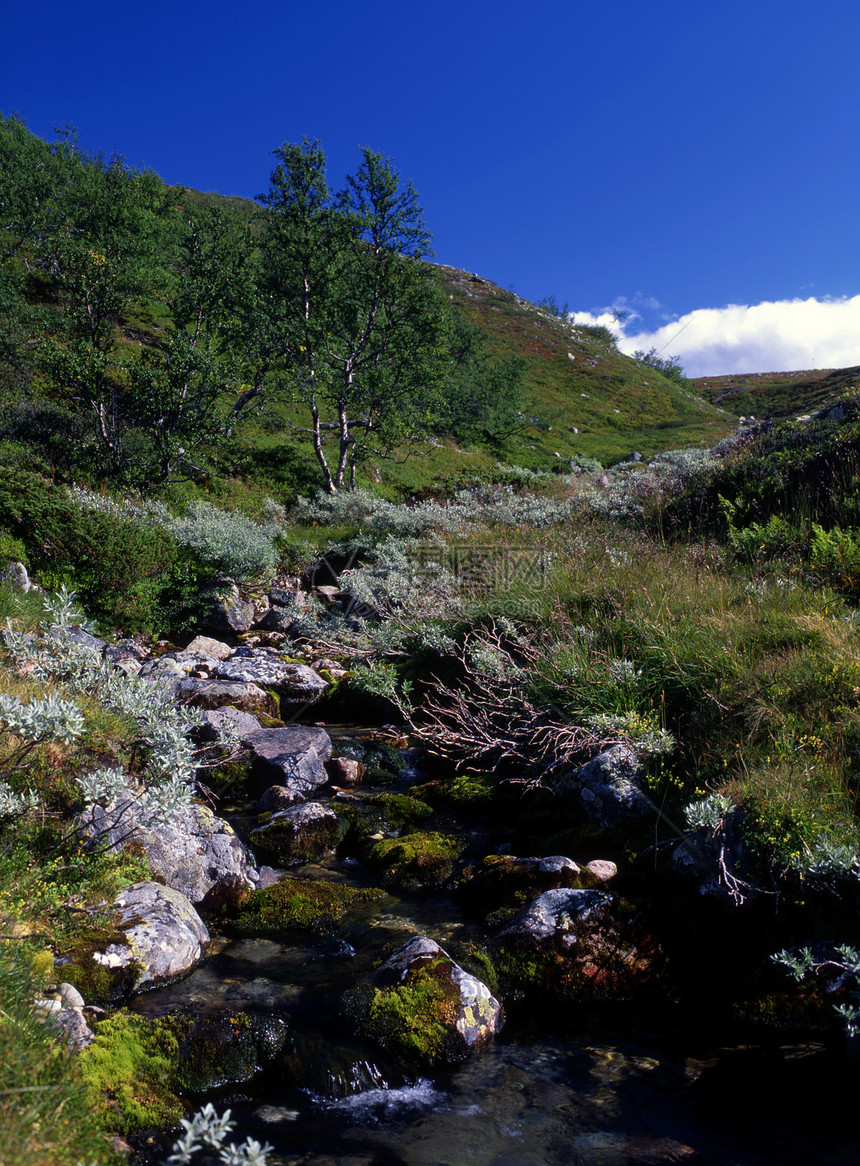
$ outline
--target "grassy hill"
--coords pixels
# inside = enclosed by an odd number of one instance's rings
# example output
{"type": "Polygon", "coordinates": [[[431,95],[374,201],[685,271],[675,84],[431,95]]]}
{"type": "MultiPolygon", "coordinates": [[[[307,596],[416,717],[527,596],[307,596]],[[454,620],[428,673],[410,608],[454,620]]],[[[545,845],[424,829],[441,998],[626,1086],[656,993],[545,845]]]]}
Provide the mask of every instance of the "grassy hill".
{"type": "Polygon", "coordinates": [[[787,417],[795,414],[814,412],[845,393],[856,390],[860,380],[860,365],[851,368],[768,373],[733,374],[698,378],[693,382],[703,399],[735,416],[750,415],[763,419],[787,417]]]}

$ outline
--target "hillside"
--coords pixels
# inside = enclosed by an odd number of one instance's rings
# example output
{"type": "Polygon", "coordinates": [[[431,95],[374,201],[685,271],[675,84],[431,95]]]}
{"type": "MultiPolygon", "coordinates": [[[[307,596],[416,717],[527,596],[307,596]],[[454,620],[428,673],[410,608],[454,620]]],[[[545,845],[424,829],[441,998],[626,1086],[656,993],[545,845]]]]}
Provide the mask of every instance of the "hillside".
{"type": "Polygon", "coordinates": [[[814,412],[843,394],[856,389],[860,379],[860,366],[841,369],[813,370],[773,373],[734,374],[696,378],[694,382],[703,399],[735,416],[750,415],[763,419],[786,417],[794,414],[814,412]]]}
{"type": "Polygon", "coordinates": [[[578,455],[596,458],[605,464],[628,457],[636,449],[646,457],[671,448],[712,446],[734,427],[734,416],[687,388],[619,352],[597,331],[575,326],[477,275],[447,266],[438,267],[440,282],[455,306],[486,331],[492,350],[500,356],[519,355],[527,360],[528,428],[504,445],[504,460],[548,469],[552,461],[578,455]]]}

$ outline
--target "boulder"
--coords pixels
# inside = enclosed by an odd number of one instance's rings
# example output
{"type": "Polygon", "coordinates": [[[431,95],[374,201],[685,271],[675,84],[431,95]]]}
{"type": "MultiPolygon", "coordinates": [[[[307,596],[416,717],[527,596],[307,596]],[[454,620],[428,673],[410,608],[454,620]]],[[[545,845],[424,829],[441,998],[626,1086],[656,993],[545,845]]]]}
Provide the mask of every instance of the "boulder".
{"type": "Polygon", "coordinates": [[[117,896],[114,904],[125,942],[107,944],[103,951],[95,950],[92,958],[108,970],[133,969],[133,991],[145,990],[187,974],[200,958],[205,945],[209,943],[209,933],[189,900],[177,890],[152,882],[135,883],[117,896]]]}
{"type": "Polygon", "coordinates": [[[461,967],[433,939],[416,935],[391,956],[360,986],[347,995],[343,1007],[363,1035],[407,1059],[429,1065],[461,1060],[483,1048],[501,1027],[503,1010],[486,985],[461,967]]]}
{"type": "Polygon", "coordinates": [[[609,748],[576,771],[560,779],[556,786],[556,792],[574,817],[584,816],[604,828],[611,828],[654,812],[652,806],[640,787],[639,778],[641,766],[635,753],[629,746],[618,744],[609,748]]]}
{"type": "Polygon", "coordinates": [[[230,705],[240,711],[275,716],[278,711],[274,698],[255,684],[242,682],[235,682],[189,677],[177,682],[175,689],[176,698],[180,703],[203,709],[211,710],[230,705]]]}
{"type": "Polygon", "coordinates": [[[339,757],[328,761],[327,768],[331,781],[340,786],[353,786],[360,783],[365,773],[365,767],[363,763],[355,759],[344,757],[339,757]]]}
{"type": "Polygon", "coordinates": [[[628,907],[605,890],[560,888],[544,892],[517,914],[498,934],[493,943],[505,972],[515,990],[545,992],[550,1000],[570,999],[623,998],[652,986],[664,970],[664,959],[658,944],[628,907]],[[535,961],[540,969],[538,978],[534,973],[535,961]]]}
{"type": "Polygon", "coordinates": [[[231,725],[239,737],[261,731],[261,726],[259,720],[249,713],[243,712],[231,706],[224,706],[216,709],[203,711],[198,732],[201,738],[205,740],[215,740],[225,723],[231,725]]]}
{"type": "Polygon", "coordinates": [[[297,706],[314,703],[330,685],[309,666],[286,661],[275,652],[267,648],[242,648],[229,659],[218,664],[216,674],[219,679],[257,684],[264,687],[275,687],[281,695],[281,704],[297,706]]]}
{"type": "Polygon", "coordinates": [[[232,653],[234,649],[222,641],[202,635],[197,635],[187,646],[185,651],[190,654],[201,655],[214,660],[223,660],[228,658],[232,653]]]}
{"type": "Polygon", "coordinates": [[[78,817],[77,822],[87,837],[106,843],[114,851],[134,841],[142,845],[153,873],[163,879],[167,886],[178,891],[192,902],[200,903],[212,886],[228,875],[236,875],[249,885],[255,883],[249,872],[254,869],[245,848],[227,822],[202,805],[176,808],[171,824],[142,829],[137,826],[134,801],[126,800],[106,808],[96,805],[88,806],[78,817]]]}
{"type": "Polygon", "coordinates": [[[12,589],[26,593],[30,591],[32,584],[25,566],[21,561],[9,560],[0,568],[0,583],[4,583],[12,589]]]}
{"type": "Polygon", "coordinates": [[[251,751],[255,770],[266,788],[273,783],[305,796],[329,779],[324,765],[331,758],[332,744],[328,733],[321,727],[290,725],[280,728],[255,730],[242,734],[242,744],[251,751]]]}
{"type": "Polygon", "coordinates": [[[256,849],[275,860],[281,867],[314,861],[335,847],[341,835],[340,821],[332,810],[316,802],[305,802],[274,814],[268,822],[251,832],[251,843],[256,849]]]}
{"type": "Polygon", "coordinates": [[[499,934],[499,941],[515,941],[538,947],[559,947],[566,949],[573,947],[587,930],[592,930],[597,923],[608,915],[615,896],[603,891],[566,888],[545,891],[523,909],[499,934]]]}
{"type": "Polygon", "coordinates": [[[275,813],[291,807],[306,800],[303,795],[284,786],[272,785],[260,797],[256,806],[258,813],[275,813]]]}
{"type": "Polygon", "coordinates": [[[209,605],[208,625],[216,630],[243,632],[249,630],[254,623],[256,611],[254,603],[244,599],[235,583],[229,580],[204,592],[203,596],[209,605]]]}
{"type": "Polygon", "coordinates": [[[285,1022],[280,1018],[241,1011],[222,1009],[194,1019],[178,1045],[177,1082],[183,1092],[203,1093],[230,1085],[239,1085],[250,1081],[284,1046],[288,1034],[285,1022]]]}

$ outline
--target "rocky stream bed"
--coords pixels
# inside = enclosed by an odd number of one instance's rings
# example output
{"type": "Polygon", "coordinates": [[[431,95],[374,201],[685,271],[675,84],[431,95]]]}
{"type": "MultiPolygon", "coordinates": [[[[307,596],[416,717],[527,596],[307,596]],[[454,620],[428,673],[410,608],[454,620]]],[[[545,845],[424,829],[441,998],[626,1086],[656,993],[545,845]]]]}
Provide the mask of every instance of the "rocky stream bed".
{"type": "MultiPolygon", "coordinates": [[[[202,709],[201,745],[229,721],[235,748],[205,777],[210,795],[157,827],[140,822],[133,800],[87,806],[77,824],[91,846],[139,846],[147,855],[153,879],[128,888],[94,921],[92,935],[57,960],[58,989],[42,1003],[79,1049],[91,1048],[116,1018],[168,1036],[173,1058],[169,1090],[189,1112],[208,1099],[231,1110],[240,1130],[273,1146],[270,1162],[310,1166],[620,1166],[627,1163],[852,1163],[860,1160],[860,1139],[845,1100],[857,1086],[856,1066],[814,999],[792,1003],[770,956],[780,936],[768,898],[744,893],[743,859],[728,823],[687,833],[668,856],[633,856],[624,844],[627,830],[653,812],[631,749],[614,744],[552,789],[488,785],[436,765],[391,727],[324,722],[344,713],[344,703],[320,701],[346,672],[337,659],[287,659],[276,602],[262,612],[247,603],[240,616],[263,630],[244,642],[228,604],[224,640],[198,636],[184,650],[90,643],[119,667],[202,709]],[[553,847],[557,838],[569,839],[571,853],[553,847]]],[[[170,1147],[170,1134],[152,1129],[130,1137],[135,1162],[161,1162],[170,1147]]]]}

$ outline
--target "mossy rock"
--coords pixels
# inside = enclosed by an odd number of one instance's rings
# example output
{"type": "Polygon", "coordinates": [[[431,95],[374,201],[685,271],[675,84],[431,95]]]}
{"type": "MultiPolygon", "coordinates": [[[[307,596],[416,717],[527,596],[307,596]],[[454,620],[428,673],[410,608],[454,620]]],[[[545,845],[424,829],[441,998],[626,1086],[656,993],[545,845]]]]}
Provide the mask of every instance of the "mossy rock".
{"type": "Polygon", "coordinates": [[[317,802],[306,802],[272,814],[252,832],[250,839],[253,849],[283,866],[312,862],[336,847],[345,833],[346,827],[331,809],[317,802]]]}
{"type": "Polygon", "coordinates": [[[182,1092],[202,1094],[231,1085],[239,1085],[250,1081],[285,1045],[288,1034],[287,1027],[282,1018],[253,1013],[224,1010],[194,1019],[186,1018],[187,1026],[178,1044],[175,1079],[182,1092]]]}
{"type": "Polygon", "coordinates": [[[387,883],[408,888],[439,887],[452,884],[457,862],[463,848],[461,840],[453,836],[433,832],[409,834],[393,840],[380,840],[375,843],[366,859],[369,867],[381,870],[387,883]]]}
{"type": "Polygon", "coordinates": [[[481,915],[492,926],[498,926],[529,901],[544,891],[561,887],[578,888],[598,887],[599,881],[590,871],[582,869],[564,856],[552,856],[540,858],[523,858],[507,855],[489,855],[478,864],[467,867],[464,871],[460,891],[464,902],[470,910],[481,915]]]}
{"type": "Polygon", "coordinates": [[[457,774],[452,778],[427,782],[413,788],[414,794],[446,802],[460,809],[485,810],[498,796],[498,784],[489,774],[457,774]]]}
{"type": "Polygon", "coordinates": [[[185,1114],[185,1109],[176,1094],[178,1083],[176,1074],[179,1044],[177,1029],[182,1027],[175,1018],[169,1017],[151,1020],[134,1014],[119,1012],[95,1025],[93,1042],[80,1053],[80,1069],[92,1107],[101,1117],[107,1128],[125,1134],[137,1129],[174,1127],[185,1114]]]}
{"type": "Polygon", "coordinates": [[[426,803],[407,795],[384,792],[353,801],[341,800],[331,804],[341,818],[347,822],[348,827],[340,848],[347,853],[358,853],[372,836],[381,833],[391,836],[396,836],[413,828],[422,819],[432,815],[434,809],[426,803]]]}
{"type": "Polygon", "coordinates": [[[382,892],[375,889],[356,889],[331,880],[301,879],[286,876],[273,886],[250,892],[228,922],[237,932],[244,935],[259,935],[298,931],[309,931],[315,934],[331,933],[351,906],[382,897],[382,892]]]}
{"type": "Polygon", "coordinates": [[[73,946],[64,950],[56,962],[56,973],[80,992],[87,1004],[103,1007],[128,999],[134,991],[143,969],[141,963],[133,962],[124,967],[107,967],[94,958],[94,953],[105,951],[110,945],[127,946],[128,942],[124,931],[116,925],[114,920],[84,926],[77,930],[73,946]]]}
{"type": "Polygon", "coordinates": [[[501,1007],[486,985],[455,963],[439,945],[426,937],[416,936],[401,947],[363,984],[345,994],[341,1008],[361,1035],[408,1061],[426,1066],[455,1062],[482,1048],[502,1024],[501,1007]]]}

